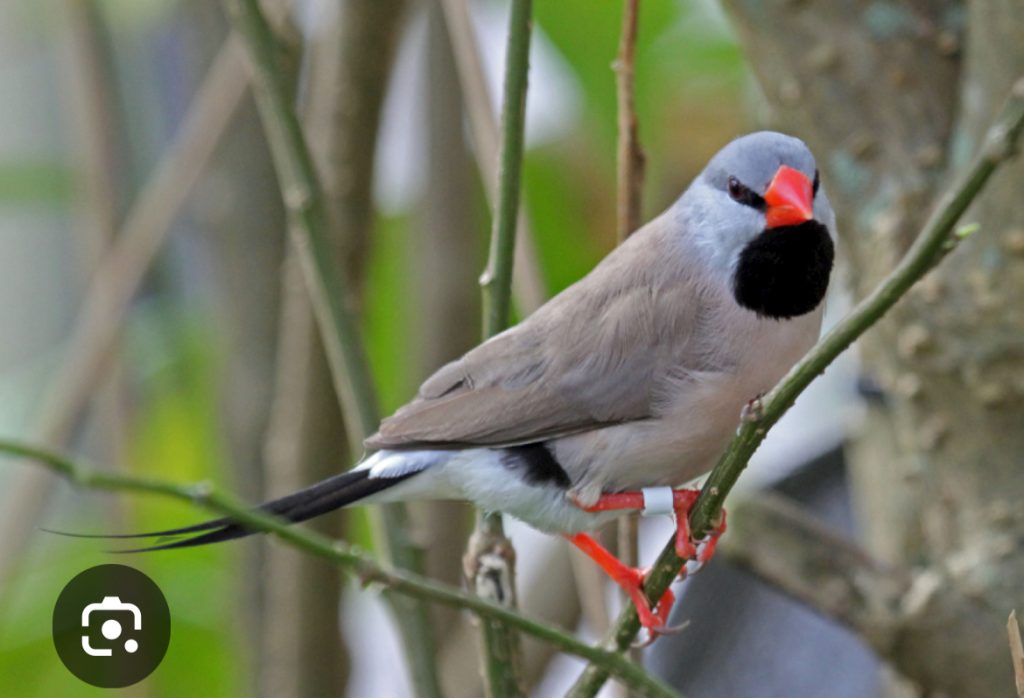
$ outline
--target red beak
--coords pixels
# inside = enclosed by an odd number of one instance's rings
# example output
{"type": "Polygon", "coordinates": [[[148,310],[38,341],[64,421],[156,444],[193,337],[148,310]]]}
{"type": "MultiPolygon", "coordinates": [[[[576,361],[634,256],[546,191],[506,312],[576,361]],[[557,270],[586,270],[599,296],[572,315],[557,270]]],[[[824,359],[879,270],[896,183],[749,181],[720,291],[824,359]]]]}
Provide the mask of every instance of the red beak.
{"type": "Polygon", "coordinates": [[[813,219],[813,186],[811,181],[804,173],[783,164],[777,171],[764,196],[767,207],[766,213],[767,229],[796,225],[813,219]]]}

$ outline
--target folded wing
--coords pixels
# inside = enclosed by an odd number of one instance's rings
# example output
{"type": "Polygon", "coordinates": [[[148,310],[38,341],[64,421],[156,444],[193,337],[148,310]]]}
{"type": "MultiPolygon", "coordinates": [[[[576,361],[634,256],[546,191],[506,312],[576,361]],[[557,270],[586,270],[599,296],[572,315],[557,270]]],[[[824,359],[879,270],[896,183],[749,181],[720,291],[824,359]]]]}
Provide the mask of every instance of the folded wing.
{"type": "MultiPolygon", "coordinates": [[[[588,276],[555,298],[522,323],[488,341],[440,369],[423,384],[416,398],[382,423],[379,431],[366,441],[368,448],[392,448],[498,446],[526,443],[629,421],[647,419],[654,414],[661,384],[701,361],[694,331],[701,314],[700,282],[681,264],[668,264],[655,258],[664,249],[659,240],[630,240],[608,257],[588,276]]],[[[645,230],[635,236],[659,237],[660,230],[645,230]]]]}

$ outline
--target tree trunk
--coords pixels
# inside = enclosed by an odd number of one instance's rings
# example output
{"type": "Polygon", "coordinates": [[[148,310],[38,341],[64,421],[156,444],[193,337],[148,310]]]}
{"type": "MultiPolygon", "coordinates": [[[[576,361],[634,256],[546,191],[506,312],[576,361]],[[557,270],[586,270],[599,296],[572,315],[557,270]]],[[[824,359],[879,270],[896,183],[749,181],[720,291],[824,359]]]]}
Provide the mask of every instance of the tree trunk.
{"type": "MultiPolygon", "coordinates": [[[[860,344],[866,372],[884,391],[851,449],[852,484],[870,549],[879,557],[919,569],[904,599],[904,618],[884,655],[926,692],[951,696],[1013,695],[1013,681],[1004,628],[1008,612],[1024,603],[1024,549],[1014,543],[1024,534],[1024,520],[1015,504],[1024,496],[1024,473],[1019,466],[1024,440],[1024,311],[1016,298],[1024,287],[1024,202],[1020,194],[1024,163],[1019,158],[1001,171],[964,219],[981,223],[981,230],[905,299],[860,344]],[[938,601],[951,593],[964,597],[974,610],[967,622],[938,601]]],[[[1016,79],[1024,73],[1024,6],[1016,0],[966,3],[944,0],[891,3],[861,2],[830,4],[726,1],[774,115],[774,125],[805,139],[817,156],[823,181],[840,215],[841,253],[857,296],[871,288],[905,250],[928,213],[930,203],[979,150],[981,137],[1016,79]]]]}

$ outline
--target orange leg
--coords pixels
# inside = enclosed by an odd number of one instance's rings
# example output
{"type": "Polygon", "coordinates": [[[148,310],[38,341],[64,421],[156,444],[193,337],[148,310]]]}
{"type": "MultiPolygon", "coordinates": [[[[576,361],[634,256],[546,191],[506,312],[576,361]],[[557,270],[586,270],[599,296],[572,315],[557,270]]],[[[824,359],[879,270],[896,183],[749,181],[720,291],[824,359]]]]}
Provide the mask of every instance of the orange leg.
{"type": "MultiPolygon", "coordinates": [[[[698,556],[696,546],[692,538],[689,523],[689,514],[699,495],[699,491],[692,489],[673,490],[673,507],[677,523],[676,540],[675,544],[677,555],[684,560],[695,559],[702,563],[709,561],[715,550],[718,538],[725,530],[725,514],[723,510],[721,523],[711,531],[708,541],[698,556]]],[[[580,506],[587,512],[636,509],[641,511],[644,507],[644,496],[642,492],[604,493],[593,506],[580,506]]]]}
{"type": "Polygon", "coordinates": [[[675,600],[673,592],[669,589],[665,592],[654,609],[651,608],[643,591],[644,573],[639,569],[626,566],[593,538],[586,534],[581,533],[566,536],[568,540],[595,561],[629,596],[635,605],[642,626],[647,629],[652,638],[665,631],[670,611],[675,600]]]}

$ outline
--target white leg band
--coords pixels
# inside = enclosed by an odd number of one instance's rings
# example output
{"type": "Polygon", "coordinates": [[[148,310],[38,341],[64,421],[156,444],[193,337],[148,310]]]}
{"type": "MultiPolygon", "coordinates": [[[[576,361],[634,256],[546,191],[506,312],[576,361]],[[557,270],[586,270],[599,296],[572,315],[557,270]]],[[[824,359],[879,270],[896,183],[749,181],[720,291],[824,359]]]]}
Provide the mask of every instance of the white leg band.
{"type": "Polygon", "coordinates": [[[667,486],[662,487],[641,488],[644,505],[641,512],[643,516],[668,515],[674,515],[674,492],[672,488],[667,486]]]}

